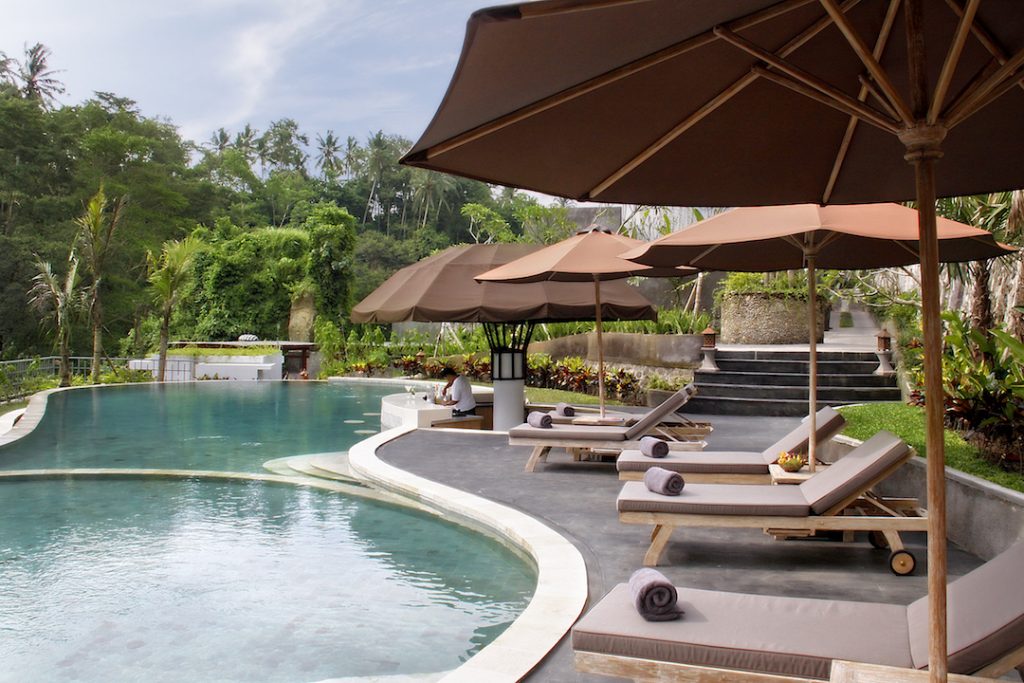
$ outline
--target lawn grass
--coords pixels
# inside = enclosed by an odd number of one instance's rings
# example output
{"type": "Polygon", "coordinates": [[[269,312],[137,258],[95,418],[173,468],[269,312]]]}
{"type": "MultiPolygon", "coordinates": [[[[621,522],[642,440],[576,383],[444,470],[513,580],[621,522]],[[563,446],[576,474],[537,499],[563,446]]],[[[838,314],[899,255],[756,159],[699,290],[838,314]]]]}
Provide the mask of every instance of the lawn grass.
{"type": "Polygon", "coordinates": [[[26,398],[3,403],[0,403],[0,415],[4,414],[8,412],[20,409],[27,407],[30,398],[26,397],[26,398]]]}
{"type": "MultiPolygon", "coordinates": [[[[883,402],[838,408],[848,423],[842,433],[855,439],[866,440],[880,430],[885,429],[901,437],[923,457],[927,456],[925,449],[925,415],[922,408],[895,402],[883,402]]],[[[945,452],[946,464],[951,468],[974,475],[1009,489],[1024,492],[1024,476],[1003,470],[983,459],[976,448],[969,444],[956,431],[945,429],[945,452]]]]}
{"type": "MultiPolygon", "coordinates": [[[[600,402],[598,396],[561,390],[532,387],[525,387],[526,399],[532,403],[551,404],[562,402],[574,404],[587,404],[596,405],[600,402]]],[[[623,403],[610,399],[605,401],[607,405],[621,405],[623,403]]]]}
{"type": "Polygon", "coordinates": [[[839,328],[852,328],[854,324],[852,313],[845,311],[840,312],[839,323],[839,328]]]}

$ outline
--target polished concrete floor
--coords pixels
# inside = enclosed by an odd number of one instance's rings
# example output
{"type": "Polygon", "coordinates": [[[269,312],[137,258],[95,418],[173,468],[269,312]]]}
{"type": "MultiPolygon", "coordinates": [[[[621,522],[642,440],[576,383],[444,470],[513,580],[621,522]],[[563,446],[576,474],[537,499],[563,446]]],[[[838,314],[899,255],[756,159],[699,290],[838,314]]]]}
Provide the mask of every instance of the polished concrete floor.
{"type": "MultiPolygon", "coordinates": [[[[621,486],[612,463],[572,463],[566,454],[555,452],[531,474],[522,471],[530,449],[508,446],[506,436],[483,433],[419,430],[386,445],[377,454],[385,461],[421,476],[509,505],[544,521],[576,545],[586,560],[591,605],[640,566],[649,541],[650,528],[619,523],[614,500],[621,486]]],[[[862,538],[846,544],[830,540],[775,541],[758,530],[690,529],[677,531],[667,549],[666,566],[659,568],[676,584],[709,589],[906,604],[926,594],[925,550],[923,533],[907,537],[919,565],[913,576],[897,577],[888,570],[887,551],[874,549],[862,538]]],[[[708,450],[760,450],[791,429],[799,418],[709,416],[716,429],[708,439],[708,450]]],[[[574,671],[571,648],[566,637],[529,677],[530,682],[609,681],[574,671]]],[[[981,561],[953,547],[948,558],[951,578],[977,566],[981,561]]]]}

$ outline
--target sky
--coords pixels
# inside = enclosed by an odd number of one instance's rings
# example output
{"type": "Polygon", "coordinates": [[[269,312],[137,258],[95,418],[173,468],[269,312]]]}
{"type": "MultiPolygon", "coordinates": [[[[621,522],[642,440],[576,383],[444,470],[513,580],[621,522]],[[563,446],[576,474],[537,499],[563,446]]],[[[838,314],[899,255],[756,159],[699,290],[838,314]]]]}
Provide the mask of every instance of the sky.
{"type": "Polygon", "coordinates": [[[0,51],[20,60],[25,46],[40,42],[51,49],[50,65],[68,90],[59,100],[67,105],[82,102],[96,91],[107,91],[135,100],[144,116],[170,119],[185,137],[203,143],[221,126],[233,134],[248,122],[261,131],[273,120],[292,117],[312,139],[330,129],[343,140],[350,135],[362,142],[374,131],[400,134],[414,141],[426,127],[443,96],[460,53],[467,19],[473,10],[495,3],[484,0],[113,0],[6,0],[0,25],[0,51]]]}

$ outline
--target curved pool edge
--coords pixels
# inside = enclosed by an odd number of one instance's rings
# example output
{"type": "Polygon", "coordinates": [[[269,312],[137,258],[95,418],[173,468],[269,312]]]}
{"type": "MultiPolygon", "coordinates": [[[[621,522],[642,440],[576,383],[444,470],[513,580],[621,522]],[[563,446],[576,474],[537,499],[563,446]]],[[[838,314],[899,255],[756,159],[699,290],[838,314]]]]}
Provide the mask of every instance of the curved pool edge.
{"type": "Polygon", "coordinates": [[[588,595],[586,566],[583,557],[573,544],[542,522],[515,509],[459,489],[423,478],[384,462],[375,455],[380,446],[416,430],[412,427],[398,427],[373,436],[350,447],[349,462],[352,470],[372,485],[395,492],[444,512],[467,519],[488,529],[529,555],[537,565],[537,589],[526,609],[502,634],[442,680],[448,683],[488,681],[518,681],[535,668],[566,634],[585,608],[588,595]]]}

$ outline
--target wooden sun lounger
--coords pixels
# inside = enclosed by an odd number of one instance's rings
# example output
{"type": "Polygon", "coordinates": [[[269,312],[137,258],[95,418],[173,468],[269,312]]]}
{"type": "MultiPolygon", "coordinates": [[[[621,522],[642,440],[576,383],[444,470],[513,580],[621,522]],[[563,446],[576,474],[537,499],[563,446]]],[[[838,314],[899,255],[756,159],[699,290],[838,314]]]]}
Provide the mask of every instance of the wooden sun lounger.
{"type": "MultiPolygon", "coordinates": [[[[616,463],[620,479],[628,481],[642,480],[647,469],[655,466],[679,472],[690,483],[772,484],[769,466],[776,460],[781,452],[806,454],[809,446],[809,423],[805,420],[794,429],[760,453],[733,451],[703,451],[699,453],[682,452],[670,453],[667,457],[656,459],[644,456],[637,450],[623,450],[616,463]]],[[[817,443],[824,443],[840,432],[846,424],[845,419],[831,407],[824,407],[816,413],[817,443]]]]}
{"type": "Polygon", "coordinates": [[[651,567],[658,564],[674,530],[679,527],[758,528],[778,538],[814,535],[818,531],[873,532],[872,543],[885,542],[890,547],[889,567],[895,574],[904,575],[912,573],[916,564],[914,556],[904,548],[900,531],[927,531],[927,518],[912,499],[886,499],[870,494],[869,489],[889,476],[913,456],[913,450],[892,433],[882,431],[829,467],[797,486],[752,486],[721,484],[688,484],[681,496],[663,496],[649,491],[642,482],[626,482],[617,500],[621,523],[653,525],[650,546],[644,557],[644,564],[651,567]]]}
{"type": "MultiPolygon", "coordinates": [[[[777,683],[827,680],[836,659],[895,667],[911,673],[928,665],[928,597],[902,605],[733,593],[679,587],[679,606],[685,613],[679,621],[647,622],[636,611],[627,584],[618,585],[573,626],[572,639],[578,671],[645,681],[677,681],[715,683],[777,683]]],[[[948,585],[949,625],[949,672],[996,678],[1024,664],[1024,592],[1013,589],[1024,567],[1024,543],[1020,543],[948,585]]]]}

